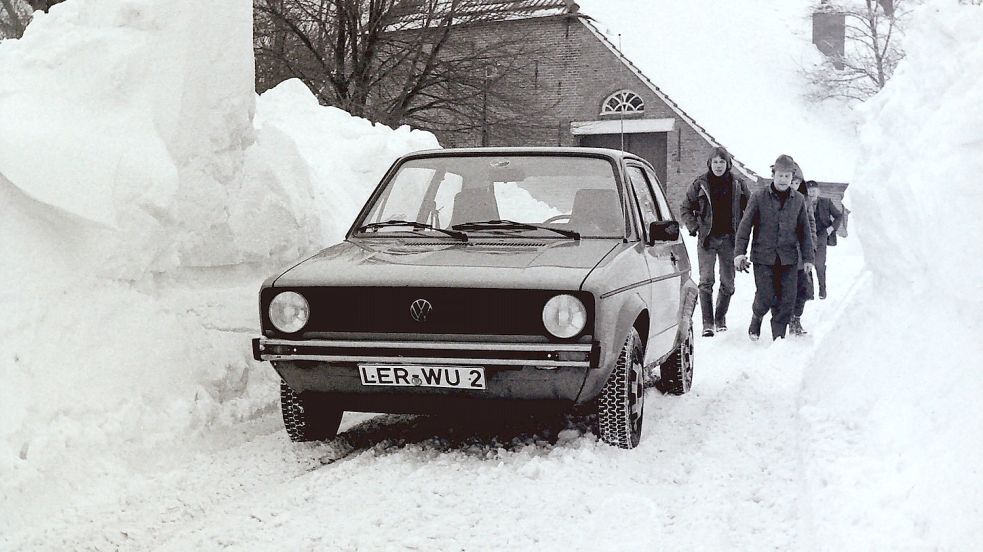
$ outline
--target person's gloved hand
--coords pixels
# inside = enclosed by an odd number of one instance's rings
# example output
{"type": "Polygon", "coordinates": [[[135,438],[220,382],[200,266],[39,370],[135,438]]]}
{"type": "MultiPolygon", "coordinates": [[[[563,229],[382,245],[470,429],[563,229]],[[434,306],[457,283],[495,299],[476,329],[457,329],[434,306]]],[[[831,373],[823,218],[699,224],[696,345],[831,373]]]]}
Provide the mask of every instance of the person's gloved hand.
{"type": "Polygon", "coordinates": [[[747,258],[747,255],[740,255],[735,257],[734,261],[735,269],[742,272],[748,272],[751,265],[747,258]]]}
{"type": "Polygon", "coordinates": [[[813,274],[815,274],[815,267],[813,263],[812,263],[807,262],[803,264],[803,268],[805,272],[811,280],[813,278],[813,274]]]}
{"type": "Polygon", "coordinates": [[[834,232],[834,228],[832,227],[827,227],[826,231],[827,235],[828,236],[829,236],[834,232]]]}

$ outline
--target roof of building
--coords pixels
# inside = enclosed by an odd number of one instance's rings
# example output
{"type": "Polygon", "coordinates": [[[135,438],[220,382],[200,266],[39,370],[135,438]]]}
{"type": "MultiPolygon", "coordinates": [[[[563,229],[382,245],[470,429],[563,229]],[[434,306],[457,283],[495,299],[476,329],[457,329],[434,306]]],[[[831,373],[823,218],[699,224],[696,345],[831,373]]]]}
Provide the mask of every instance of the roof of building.
{"type": "MultiPolygon", "coordinates": [[[[573,0],[461,0],[458,6],[459,22],[497,21],[568,15],[574,15],[592,33],[662,101],[713,147],[723,146],[675,102],[670,98],[630,60],[594,25],[590,16],[579,13],[579,5],[573,0]]],[[[421,0],[407,0],[404,4],[407,10],[402,22],[411,24],[423,17],[421,0]]],[[[756,173],[735,158],[734,163],[737,170],[754,182],[759,178],[756,173]]]]}
{"type": "Polygon", "coordinates": [[[462,13],[482,14],[492,17],[499,15],[505,15],[510,16],[515,14],[521,17],[532,17],[558,15],[578,12],[579,7],[576,3],[569,0],[462,0],[461,7],[462,13]]]}
{"type": "MultiPolygon", "coordinates": [[[[579,12],[579,6],[574,0],[460,0],[456,10],[455,18],[457,22],[466,23],[470,22],[510,20],[571,14],[579,12]]],[[[400,18],[403,23],[409,23],[424,18],[428,10],[423,3],[429,0],[405,0],[399,7],[400,18]]],[[[443,4],[438,4],[436,9],[439,14],[450,5],[450,0],[443,0],[443,4]]]]}
{"type": "MultiPolygon", "coordinates": [[[[593,23],[589,16],[581,16],[577,18],[582,23],[603,43],[616,55],[623,64],[627,67],[664,103],[671,109],[684,121],[688,124],[702,137],[714,147],[723,146],[674,101],[670,98],[610,41],[593,23]]],[[[733,162],[735,167],[745,176],[755,181],[759,178],[757,174],[734,157],[733,162]]]]}

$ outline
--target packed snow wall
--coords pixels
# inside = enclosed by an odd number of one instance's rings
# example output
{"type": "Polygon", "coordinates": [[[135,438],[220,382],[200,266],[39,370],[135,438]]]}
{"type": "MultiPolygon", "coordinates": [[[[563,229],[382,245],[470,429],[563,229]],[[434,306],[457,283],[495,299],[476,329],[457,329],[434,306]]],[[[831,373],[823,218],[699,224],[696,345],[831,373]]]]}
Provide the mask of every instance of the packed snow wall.
{"type": "Polygon", "coordinates": [[[375,183],[400,153],[438,146],[430,133],[378,126],[320,105],[299,81],[289,81],[257,98],[253,86],[251,3],[240,0],[70,0],[36,16],[22,39],[0,43],[0,253],[5,263],[0,275],[0,420],[0,470],[15,478],[39,476],[81,455],[98,462],[112,462],[114,448],[169,440],[214,424],[231,423],[269,411],[276,402],[276,374],[250,358],[249,337],[257,332],[256,294],[261,280],[291,262],[339,239],[375,183]]]}
{"type": "MultiPolygon", "coordinates": [[[[983,260],[974,247],[983,235],[983,100],[983,7],[946,0],[932,0],[916,11],[904,42],[907,56],[886,88],[863,106],[862,152],[847,199],[870,276],[851,289],[830,292],[854,294],[834,329],[823,341],[806,372],[802,414],[808,445],[804,453],[815,537],[827,549],[879,549],[902,541],[914,549],[973,549],[983,534],[983,473],[978,464],[983,452],[983,378],[980,371],[983,328],[983,260]]],[[[829,271],[838,270],[832,253],[829,271]]]]}
{"type": "Polygon", "coordinates": [[[48,14],[38,13],[22,39],[3,42],[0,58],[0,171],[31,199],[78,216],[99,238],[88,256],[97,258],[102,275],[138,280],[146,271],[164,271],[179,265],[226,264],[243,259],[227,242],[234,241],[229,204],[242,177],[244,151],[255,140],[251,123],[254,100],[251,54],[251,11],[236,0],[214,2],[129,0],[102,1],[75,0],[55,6],[48,14]]]}

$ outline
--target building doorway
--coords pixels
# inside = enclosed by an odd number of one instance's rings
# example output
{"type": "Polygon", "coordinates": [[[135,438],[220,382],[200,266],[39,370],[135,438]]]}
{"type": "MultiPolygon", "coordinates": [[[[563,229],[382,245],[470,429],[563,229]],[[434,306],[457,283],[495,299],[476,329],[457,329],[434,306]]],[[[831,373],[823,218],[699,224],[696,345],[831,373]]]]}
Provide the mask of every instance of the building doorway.
{"type": "Polygon", "coordinates": [[[646,132],[644,133],[604,134],[588,134],[580,135],[578,145],[584,147],[596,147],[622,150],[622,135],[624,138],[624,150],[639,156],[651,163],[662,185],[667,187],[667,154],[668,134],[664,132],[646,132]]]}

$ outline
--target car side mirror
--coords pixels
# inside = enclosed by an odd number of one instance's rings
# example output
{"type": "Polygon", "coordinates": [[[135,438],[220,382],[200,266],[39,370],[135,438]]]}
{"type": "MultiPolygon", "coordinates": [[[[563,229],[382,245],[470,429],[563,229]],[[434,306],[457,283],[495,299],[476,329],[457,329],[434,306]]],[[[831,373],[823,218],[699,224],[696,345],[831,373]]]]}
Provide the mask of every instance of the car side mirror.
{"type": "Polygon", "coordinates": [[[650,246],[656,242],[665,241],[672,242],[678,240],[680,235],[679,228],[679,222],[669,220],[667,221],[660,221],[652,222],[649,229],[650,246]]]}

